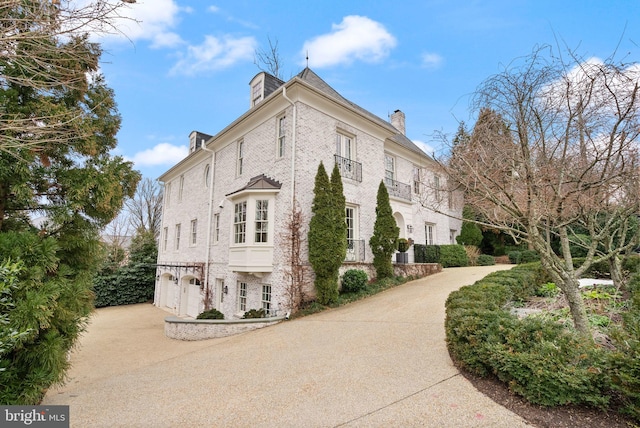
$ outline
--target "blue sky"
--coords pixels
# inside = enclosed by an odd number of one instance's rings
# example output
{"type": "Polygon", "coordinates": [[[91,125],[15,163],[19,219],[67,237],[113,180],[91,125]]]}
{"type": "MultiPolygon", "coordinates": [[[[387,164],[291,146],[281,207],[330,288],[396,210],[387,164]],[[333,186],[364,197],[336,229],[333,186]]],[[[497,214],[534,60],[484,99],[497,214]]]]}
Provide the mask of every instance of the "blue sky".
{"type": "Polygon", "coordinates": [[[268,38],[277,43],[285,81],[306,67],[305,55],[308,51],[310,68],[345,97],[382,118],[399,108],[406,114],[407,136],[429,151],[441,152],[444,148],[434,136],[435,132],[454,134],[460,121],[474,123],[469,107],[470,96],[482,81],[501,70],[514,59],[529,54],[535,45],[546,44],[571,48],[584,57],[606,58],[617,49],[617,58],[636,62],[640,48],[640,0],[610,1],[595,0],[425,1],[336,0],[311,2],[299,1],[251,1],[215,2],[188,0],[138,0],[126,13],[140,22],[120,21],[119,28],[128,37],[110,36],[100,40],[104,50],[101,67],[109,86],[114,89],[122,121],[116,153],[132,160],[145,177],[156,178],[187,154],[188,134],[194,130],[214,135],[249,108],[249,80],[260,71],[254,63],[254,51],[269,48],[268,38]]]}

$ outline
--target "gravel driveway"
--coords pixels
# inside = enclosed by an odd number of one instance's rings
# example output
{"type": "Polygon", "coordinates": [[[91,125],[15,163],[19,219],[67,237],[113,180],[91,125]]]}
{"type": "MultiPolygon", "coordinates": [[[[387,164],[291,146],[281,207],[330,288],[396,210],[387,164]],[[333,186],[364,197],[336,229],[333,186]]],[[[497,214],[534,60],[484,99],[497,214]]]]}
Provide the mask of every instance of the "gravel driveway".
{"type": "Polygon", "coordinates": [[[49,391],[42,404],[70,404],[71,427],[458,427],[527,427],[522,419],[478,392],[454,367],[446,350],[444,327],[444,303],[449,293],[463,285],[471,283],[492,271],[510,266],[447,268],[441,273],[411,282],[356,303],[237,336],[196,342],[182,342],[166,338],[163,333],[163,319],[169,313],[147,304],[98,309],[72,358],[73,364],[67,385],[49,391]]]}

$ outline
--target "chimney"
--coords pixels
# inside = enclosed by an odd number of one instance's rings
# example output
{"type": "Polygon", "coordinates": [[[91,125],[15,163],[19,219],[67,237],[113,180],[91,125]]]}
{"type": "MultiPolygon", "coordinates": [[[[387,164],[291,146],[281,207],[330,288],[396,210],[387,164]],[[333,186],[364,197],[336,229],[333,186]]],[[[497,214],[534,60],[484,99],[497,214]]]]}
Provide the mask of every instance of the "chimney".
{"type": "Polygon", "coordinates": [[[400,110],[395,110],[393,114],[391,114],[390,119],[391,124],[403,135],[406,135],[405,126],[405,114],[400,110]]]}

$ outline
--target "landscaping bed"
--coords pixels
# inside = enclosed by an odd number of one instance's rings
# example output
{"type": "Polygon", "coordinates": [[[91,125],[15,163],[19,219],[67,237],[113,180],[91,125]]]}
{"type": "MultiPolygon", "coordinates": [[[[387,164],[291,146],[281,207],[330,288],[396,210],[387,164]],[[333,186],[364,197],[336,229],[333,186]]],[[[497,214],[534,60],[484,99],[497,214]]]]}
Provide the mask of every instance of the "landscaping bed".
{"type": "Polygon", "coordinates": [[[574,331],[566,303],[554,284],[549,283],[538,263],[518,266],[511,270],[493,273],[472,285],[451,294],[447,302],[446,332],[449,352],[463,372],[467,372],[477,388],[517,413],[528,413],[527,419],[540,426],[611,426],[615,419],[626,425],[632,418],[640,420],[639,332],[640,328],[640,275],[632,276],[627,289],[620,290],[602,285],[584,288],[583,294],[588,310],[594,341],[586,340],[574,331]],[[607,425],[598,425],[594,420],[605,416],[607,425]],[[546,414],[555,415],[552,423],[545,425],[546,414]],[[555,418],[563,419],[569,425],[561,425],[555,418]],[[583,418],[579,424],[575,418],[583,418]],[[517,398],[514,393],[527,399],[517,398]]]}

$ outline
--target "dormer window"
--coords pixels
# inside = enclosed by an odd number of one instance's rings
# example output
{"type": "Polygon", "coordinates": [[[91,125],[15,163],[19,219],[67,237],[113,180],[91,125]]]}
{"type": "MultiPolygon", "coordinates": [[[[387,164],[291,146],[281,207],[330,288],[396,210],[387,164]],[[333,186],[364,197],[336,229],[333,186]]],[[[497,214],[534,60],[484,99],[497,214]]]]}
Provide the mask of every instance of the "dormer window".
{"type": "Polygon", "coordinates": [[[264,81],[260,80],[252,84],[251,97],[251,105],[252,107],[258,104],[263,98],[263,82],[264,81]]]}

